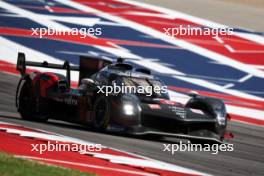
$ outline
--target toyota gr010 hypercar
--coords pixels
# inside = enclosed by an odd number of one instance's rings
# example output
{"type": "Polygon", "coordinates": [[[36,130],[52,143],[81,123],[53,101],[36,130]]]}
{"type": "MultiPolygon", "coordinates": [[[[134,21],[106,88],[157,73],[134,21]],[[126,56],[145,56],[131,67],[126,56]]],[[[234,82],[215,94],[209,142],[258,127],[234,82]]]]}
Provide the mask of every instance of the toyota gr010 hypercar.
{"type": "Polygon", "coordinates": [[[204,140],[221,142],[224,138],[227,124],[227,116],[225,105],[221,100],[213,98],[201,96],[196,94],[190,95],[190,100],[184,105],[175,101],[171,101],[167,92],[154,93],[150,95],[146,95],[146,93],[109,93],[107,96],[104,91],[106,87],[115,84],[123,85],[163,87],[164,85],[156,76],[152,75],[150,71],[143,68],[136,68],[120,59],[115,62],[101,58],[86,56],[80,56],[79,66],[70,65],[67,61],[62,65],[45,62],[41,63],[26,61],[24,53],[18,53],[17,69],[21,74],[21,78],[17,87],[16,98],[16,104],[18,111],[23,119],[32,120],[45,121],[50,118],[62,120],[75,123],[89,125],[97,130],[117,131],[135,134],[148,134],[166,136],[171,136],[193,140],[204,140]],[[44,67],[49,68],[66,70],[66,76],[60,74],[48,72],[34,72],[28,73],[26,66],[44,67]],[[77,88],[71,88],[70,71],[79,71],[79,84],[77,88]],[[102,88],[102,91],[97,90],[102,88]]]}

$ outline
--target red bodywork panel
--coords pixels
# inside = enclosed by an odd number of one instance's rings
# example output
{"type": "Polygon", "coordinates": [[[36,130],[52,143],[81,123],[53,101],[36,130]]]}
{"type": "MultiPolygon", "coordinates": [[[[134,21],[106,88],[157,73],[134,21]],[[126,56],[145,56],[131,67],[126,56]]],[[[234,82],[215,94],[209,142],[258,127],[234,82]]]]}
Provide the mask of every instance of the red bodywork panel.
{"type": "Polygon", "coordinates": [[[38,73],[34,78],[32,82],[34,87],[35,88],[39,81],[39,83],[40,93],[41,97],[46,97],[46,90],[55,84],[56,84],[59,79],[59,78],[56,74],[48,72],[43,72],[45,73],[38,73]]]}

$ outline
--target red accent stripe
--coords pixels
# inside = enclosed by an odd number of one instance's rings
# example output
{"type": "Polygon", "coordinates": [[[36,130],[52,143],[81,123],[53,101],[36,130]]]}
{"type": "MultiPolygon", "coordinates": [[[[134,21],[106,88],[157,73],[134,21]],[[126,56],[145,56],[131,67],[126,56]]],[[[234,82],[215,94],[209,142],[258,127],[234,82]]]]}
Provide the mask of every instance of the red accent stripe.
{"type": "Polygon", "coordinates": [[[264,121],[262,120],[261,120],[250,118],[243,116],[233,114],[229,114],[231,115],[231,119],[235,121],[244,122],[251,124],[257,125],[264,126],[264,121]]]}
{"type": "MultiPolygon", "coordinates": [[[[47,35],[43,35],[43,38],[67,42],[81,44],[92,46],[90,45],[96,45],[108,47],[115,47],[114,45],[103,39],[92,37],[86,36],[88,37],[82,38],[80,37],[84,37],[80,34],[76,35],[71,35],[66,33],[66,35],[61,35],[54,33],[56,34],[51,35],[45,34],[47,35]]],[[[31,35],[33,31],[29,30],[15,28],[5,27],[0,27],[0,34],[3,35],[7,35],[23,37],[39,38],[39,36],[35,35],[31,35]]]]}
{"type": "MultiPolygon", "coordinates": [[[[2,71],[13,74],[18,75],[19,75],[19,73],[16,69],[16,65],[12,64],[11,63],[0,60],[0,71],[2,71]]],[[[40,72],[37,70],[31,69],[27,69],[26,71],[27,73],[34,72],[40,72]]]]}

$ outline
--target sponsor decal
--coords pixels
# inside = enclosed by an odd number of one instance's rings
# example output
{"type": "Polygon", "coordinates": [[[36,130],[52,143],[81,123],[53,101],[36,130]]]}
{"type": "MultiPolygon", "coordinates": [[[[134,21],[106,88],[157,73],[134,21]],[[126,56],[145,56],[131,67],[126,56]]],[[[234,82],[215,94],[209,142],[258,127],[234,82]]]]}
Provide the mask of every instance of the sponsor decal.
{"type": "Polygon", "coordinates": [[[161,109],[160,105],[156,104],[149,104],[147,105],[151,108],[149,109],[161,109]]]}
{"type": "Polygon", "coordinates": [[[77,105],[78,104],[77,100],[72,98],[73,97],[66,97],[68,98],[64,98],[63,100],[65,104],[70,105],[77,105]]]}
{"type": "Polygon", "coordinates": [[[198,109],[194,109],[190,108],[191,111],[198,114],[204,115],[203,111],[198,109]]]}
{"type": "Polygon", "coordinates": [[[177,107],[173,106],[168,107],[174,112],[176,112],[174,113],[182,118],[182,119],[186,118],[186,112],[184,108],[177,107]]]}
{"type": "Polygon", "coordinates": [[[174,102],[169,100],[163,99],[158,100],[161,102],[159,103],[170,105],[176,105],[176,102],[174,102]]]}

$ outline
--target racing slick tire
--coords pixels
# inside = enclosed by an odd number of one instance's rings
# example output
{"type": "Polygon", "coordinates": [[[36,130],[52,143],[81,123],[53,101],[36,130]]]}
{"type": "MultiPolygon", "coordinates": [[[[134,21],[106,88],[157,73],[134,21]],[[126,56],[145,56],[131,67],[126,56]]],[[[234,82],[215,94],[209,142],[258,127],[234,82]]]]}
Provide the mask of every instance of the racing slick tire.
{"type": "Polygon", "coordinates": [[[109,124],[110,118],[110,109],[109,100],[104,96],[100,96],[96,98],[93,109],[94,114],[94,118],[93,125],[96,130],[102,131],[106,130],[109,124]]]}
{"type": "MultiPolygon", "coordinates": [[[[48,120],[48,116],[44,114],[39,113],[43,105],[47,104],[46,101],[39,97],[37,99],[37,96],[33,93],[34,91],[33,90],[32,81],[29,79],[24,79],[19,81],[23,82],[25,82],[24,83],[21,88],[19,95],[16,97],[18,98],[17,105],[18,111],[23,119],[28,120],[43,122],[45,122],[48,120]]],[[[20,82],[19,86],[21,84],[20,82]]],[[[19,88],[20,87],[16,88],[19,89],[19,88]]]]}

